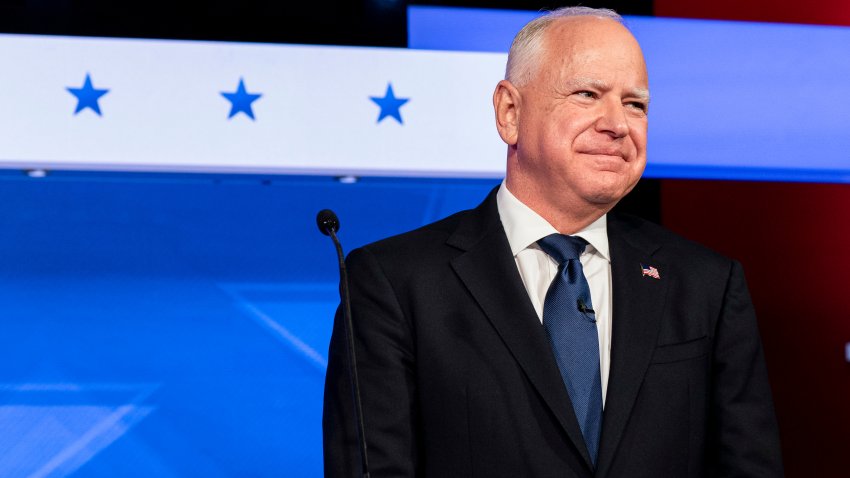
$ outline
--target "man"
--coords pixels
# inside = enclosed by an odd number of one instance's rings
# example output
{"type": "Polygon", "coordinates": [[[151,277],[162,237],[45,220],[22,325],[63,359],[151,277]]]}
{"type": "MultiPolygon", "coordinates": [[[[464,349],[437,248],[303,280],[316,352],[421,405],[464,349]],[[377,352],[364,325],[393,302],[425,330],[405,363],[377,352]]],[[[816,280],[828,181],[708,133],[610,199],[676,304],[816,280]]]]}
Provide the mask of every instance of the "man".
{"type": "MultiPolygon", "coordinates": [[[[352,252],[348,260],[364,419],[372,477],[623,477],[782,476],[778,435],[756,322],[740,265],[642,220],[607,213],[635,185],[646,164],[648,81],[641,48],[614,12],[577,7],[558,10],[528,24],[513,41],[506,76],[493,93],[497,130],[508,146],[506,181],[477,208],[352,252]]],[[[358,476],[360,468],[341,317],[338,313],[330,349],[325,396],[324,432],[326,476],[358,476]]]]}

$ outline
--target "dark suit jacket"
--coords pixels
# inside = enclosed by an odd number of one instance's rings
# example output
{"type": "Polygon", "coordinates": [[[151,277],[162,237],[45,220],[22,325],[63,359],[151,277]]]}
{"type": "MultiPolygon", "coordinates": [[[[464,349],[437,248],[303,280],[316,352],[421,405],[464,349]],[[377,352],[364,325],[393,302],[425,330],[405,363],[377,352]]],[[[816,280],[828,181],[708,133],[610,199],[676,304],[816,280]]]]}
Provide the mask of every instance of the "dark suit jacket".
{"type": "MultiPolygon", "coordinates": [[[[480,206],[419,229],[354,250],[348,257],[355,338],[372,477],[678,477],[733,476],[771,477],[782,476],[777,427],[755,317],[740,265],[641,219],[608,214],[608,231],[611,255],[613,307],[611,365],[597,470],[592,468],[572,406],[544,330],[524,289],[497,211],[495,190],[480,206]],[[641,264],[657,267],[661,279],[643,276],[641,264]]],[[[360,468],[341,316],[338,312],[330,347],[323,420],[326,477],[358,477],[360,468]]]]}

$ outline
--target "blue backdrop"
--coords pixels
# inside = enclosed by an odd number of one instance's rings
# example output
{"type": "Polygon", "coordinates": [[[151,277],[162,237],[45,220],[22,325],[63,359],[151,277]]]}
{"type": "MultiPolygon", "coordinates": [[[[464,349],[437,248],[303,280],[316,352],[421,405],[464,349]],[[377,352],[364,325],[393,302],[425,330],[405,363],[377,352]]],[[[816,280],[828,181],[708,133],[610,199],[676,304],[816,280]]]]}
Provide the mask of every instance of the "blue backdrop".
{"type": "Polygon", "coordinates": [[[478,203],[497,182],[489,180],[362,179],[351,185],[326,177],[280,177],[57,173],[34,179],[18,171],[0,173],[0,324],[0,477],[205,477],[321,476],[321,402],[328,338],[338,298],[335,251],[329,239],[316,231],[315,213],[326,206],[337,211],[342,221],[340,235],[347,250],[382,237],[407,230],[478,203]]]}

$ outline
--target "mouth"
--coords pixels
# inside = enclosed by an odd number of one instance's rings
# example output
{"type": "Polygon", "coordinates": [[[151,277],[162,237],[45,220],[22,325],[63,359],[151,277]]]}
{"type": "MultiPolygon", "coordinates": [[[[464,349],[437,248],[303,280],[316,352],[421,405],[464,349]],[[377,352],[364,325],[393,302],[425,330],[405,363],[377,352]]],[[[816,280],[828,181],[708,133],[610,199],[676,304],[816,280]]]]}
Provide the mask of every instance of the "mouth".
{"type": "Polygon", "coordinates": [[[592,150],[581,151],[578,153],[583,154],[590,156],[595,156],[598,158],[603,159],[607,161],[627,161],[625,153],[619,150],[613,149],[590,149],[592,150]]]}
{"type": "Polygon", "coordinates": [[[613,157],[625,160],[625,155],[622,151],[615,149],[592,149],[579,152],[582,154],[597,156],[602,156],[613,157]]]}

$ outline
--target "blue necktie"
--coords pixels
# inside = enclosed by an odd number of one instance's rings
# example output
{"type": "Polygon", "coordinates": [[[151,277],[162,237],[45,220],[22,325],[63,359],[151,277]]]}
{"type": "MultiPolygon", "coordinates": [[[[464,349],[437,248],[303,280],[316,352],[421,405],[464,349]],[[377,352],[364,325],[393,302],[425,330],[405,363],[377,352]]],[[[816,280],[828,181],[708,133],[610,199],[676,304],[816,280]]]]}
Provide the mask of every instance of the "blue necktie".
{"type": "Polygon", "coordinates": [[[592,306],[589,286],[584,274],[579,258],[588,243],[580,237],[552,234],[538,241],[540,248],[559,263],[558,272],[547,292],[543,310],[543,324],[551,343],[560,372],[567,389],[592,462],[596,465],[602,421],[602,402],[599,346],[595,315],[592,306]]]}

